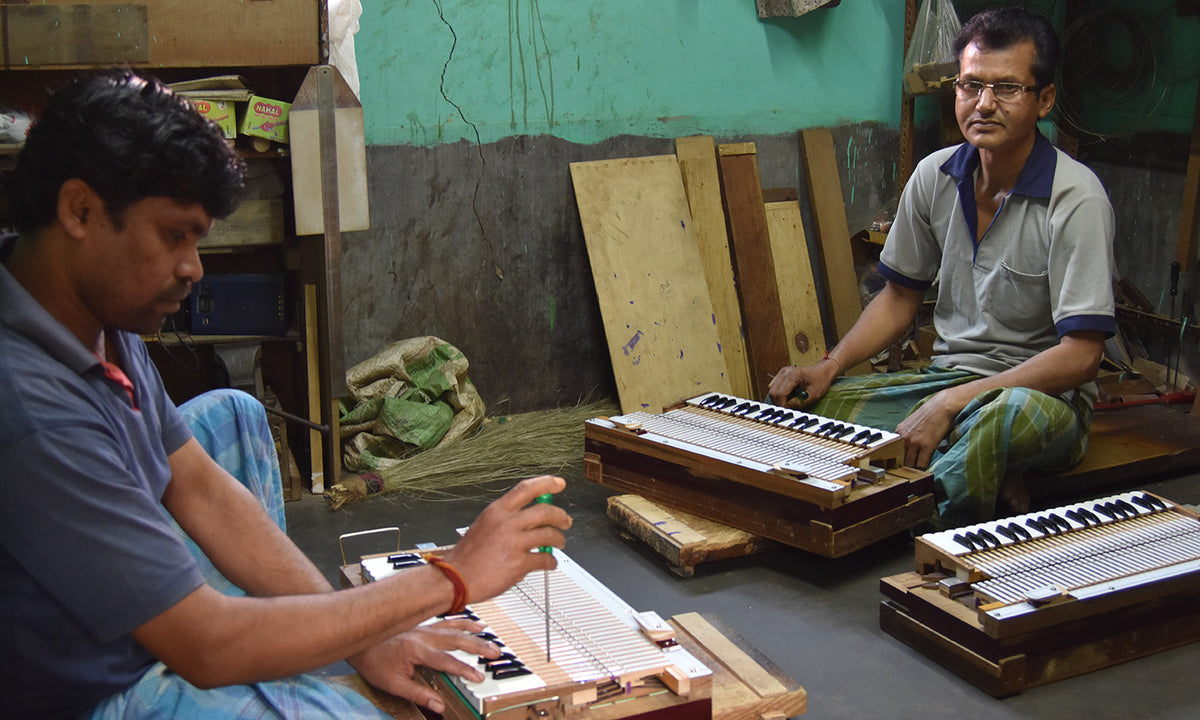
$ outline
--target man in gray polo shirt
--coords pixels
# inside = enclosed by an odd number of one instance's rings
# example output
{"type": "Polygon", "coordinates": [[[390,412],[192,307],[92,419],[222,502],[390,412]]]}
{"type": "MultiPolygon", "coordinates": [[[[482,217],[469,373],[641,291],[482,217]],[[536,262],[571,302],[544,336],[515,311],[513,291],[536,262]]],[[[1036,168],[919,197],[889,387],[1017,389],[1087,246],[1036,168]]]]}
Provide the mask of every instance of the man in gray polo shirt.
{"type": "Polygon", "coordinates": [[[1086,444],[1104,340],[1115,332],[1112,275],[1113,212],[1103,187],[1092,172],[1052,146],[1037,130],[1037,121],[1049,113],[1056,97],[1053,79],[1061,51],[1050,23],[1020,9],[981,12],[965,24],[954,44],[960,67],[956,88],[956,116],[966,143],[935,152],[922,161],[904,191],[878,267],[888,282],[846,336],[816,366],[783,368],[768,389],[774,402],[798,404],[788,396],[805,389],[816,413],[895,429],[907,439],[906,464],[932,470],[938,492],[939,525],[950,527],[992,519],[998,498],[1004,511],[1022,512],[1029,503],[1021,475],[1027,468],[1064,468],[1081,460],[1086,444]],[[938,337],[931,368],[919,371],[834,379],[903,336],[935,281],[938,291],[933,320],[938,337]]]}

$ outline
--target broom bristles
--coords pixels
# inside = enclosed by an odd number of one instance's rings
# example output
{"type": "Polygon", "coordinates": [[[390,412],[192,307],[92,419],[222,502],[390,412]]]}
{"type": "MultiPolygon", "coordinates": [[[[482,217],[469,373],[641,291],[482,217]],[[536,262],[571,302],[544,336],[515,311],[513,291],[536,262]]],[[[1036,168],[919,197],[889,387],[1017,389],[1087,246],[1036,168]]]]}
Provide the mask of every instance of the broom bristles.
{"type": "MultiPolygon", "coordinates": [[[[436,446],[376,472],[382,482],[381,492],[407,491],[413,493],[433,494],[466,486],[483,486],[503,481],[512,481],[533,475],[557,473],[570,464],[582,462],[584,422],[589,419],[617,413],[619,409],[611,400],[494,418],[487,418],[478,432],[452,443],[436,446]]],[[[366,483],[349,477],[345,482],[332,486],[326,494],[335,509],[367,494],[366,483]]]]}

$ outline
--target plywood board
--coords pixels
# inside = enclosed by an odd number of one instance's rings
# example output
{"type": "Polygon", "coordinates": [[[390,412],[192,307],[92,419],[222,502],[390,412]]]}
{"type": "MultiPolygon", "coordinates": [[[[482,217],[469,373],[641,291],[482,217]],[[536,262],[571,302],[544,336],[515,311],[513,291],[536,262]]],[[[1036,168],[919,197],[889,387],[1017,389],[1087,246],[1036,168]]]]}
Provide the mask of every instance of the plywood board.
{"type": "Polygon", "coordinates": [[[64,65],[102,65],[120,63],[144,63],[150,59],[150,44],[146,5],[120,4],[109,5],[87,4],[56,5],[46,4],[15,6],[6,4],[0,7],[0,47],[6,67],[64,65]]]}
{"type": "Polygon", "coordinates": [[[282,244],[284,239],[283,202],[280,198],[244,201],[233,214],[221,220],[215,220],[210,231],[198,244],[204,248],[257,246],[282,244]]]}
{"type": "Polygon", "coordinates": [[[765,208],[774,266],[790,360],[792,365],[810,365],[823,357],[827,350],[818,297],[798,201],[790,200],[779,202],[767,202],[765,208]]]}
{"type": "Polygon", "coordinates": [[[822,250],[825,275],[834,329],[838,339],[843,338],[860,316],[862,308],[852,253],[838,166],[831,132],[826,128],[801,130],[802,155],[808,183],[809,195],[819,243],[822,250]]]}
{"type": "Polygon", "coordinates": [[[676,156],[671,155],[572,163],[570,168],[622,410],[659,412],[665,406],[702,391],[730,387],[700,255],[691,230],[691,218],[676,156]]]}
{"type": "Polygon", "coordinates": [[[338,228],[343,232],[367,230],[370,226],[365,145],[365,130],[363,108],[340,72],[333,65],[310,68],[289,112],[290,142],[296,235],[312,235],[325,233],[323,182],[323,161],[320,135],[321,95],[319,87],[322,75],[328,73],[326,78],[334,130],[333,152],[336,163],[338,228]]]}
{"type": "MultiPolygon", "coordinates": [[[[35,63],[26,61],[19,47],[26,45],[26,36],[44,46],[36,51],[46,65],[83,66],[99,62],[96,58],[105,57],[107,63],[126,63],[153,67],[268,66],[309,65],[321,62],[320,20],[323,4],[316,0],[272,0],[268,2],[247,2],[243,0],[214,0],[183,2],[176,0],[143,0],[135,4],[122,0],[38,0],[36,6],[67,20],[84,11],[98,18],[113,18],[112,5],[134,8],[120,13],[136,24],[136,33],[148,43],[136,48],[101,27],[103,37],[86,40],[81,48],[75,43],[75,27],[87,27],[72,20],[49,34],[29,35],[10,25],[7,37],[14,47],[4,49],[8,67],[21,68],[35,63]],[[92,46],[99,41],[107,48],[102,56],[92,46]],[[119,50],[119,56],[112,56],[109,50],[119,50]],[[57,50],[48,45],[62,45],[57,50]]],[[[29,10],[6,5],[1,9],[21,15],[29,10]]]]}
{"type": "Polygon", "coordinates": [[[722,201],[715,143],[711,135],[676,138],[676,152],[692,217],[692,230],[700,252],[730,384],[732,394],[741,397],[750,397],[749,366],[743,334],[742,318],[733,271],[727,226],[722,201]]]}
{"type": "Polygon", "coordinates": [[[719,145],[718,154],[723,198],[733,252],[737,289],[742,311],[749,361],[752,398],[765,398],[771,376],[790,363],[767,228],[762,189],[755,148],[751,142],[733,145],[719,145]]]}

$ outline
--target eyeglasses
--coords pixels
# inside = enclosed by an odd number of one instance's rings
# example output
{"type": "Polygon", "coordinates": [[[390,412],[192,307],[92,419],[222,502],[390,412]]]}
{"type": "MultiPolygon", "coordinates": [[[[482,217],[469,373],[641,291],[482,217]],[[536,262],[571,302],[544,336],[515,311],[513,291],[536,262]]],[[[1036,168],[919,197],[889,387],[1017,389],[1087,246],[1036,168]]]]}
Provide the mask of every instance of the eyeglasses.
{"type": "Polygon", "coordinates": [[[1003,101],[1011,101],[1026,93],[1038,91],[1038,86],[1026,86],[1019,83],[1011,82],[986,83],[976,80],[956,80],[955,85],[958,95],[964,99],[975,99],[982,95],[983,89],[991,89],[996,100],[1003,101]]]}

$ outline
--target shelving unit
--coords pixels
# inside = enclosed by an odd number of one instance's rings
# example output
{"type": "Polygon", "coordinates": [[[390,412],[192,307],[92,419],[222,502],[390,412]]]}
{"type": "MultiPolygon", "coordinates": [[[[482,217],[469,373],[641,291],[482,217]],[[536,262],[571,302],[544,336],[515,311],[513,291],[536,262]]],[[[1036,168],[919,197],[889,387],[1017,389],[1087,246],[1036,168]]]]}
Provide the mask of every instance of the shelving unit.
{"type": "MultiPolygon", "coordinates": [[[[0,102],[13,106],[34,108],[81,71],[124,65],[167,82],[229,74],[241,75],[258,95],[288,101],[295,97],[311,68],[328,62],[328,18],[326,0],[276,0],[246,3],[241,0],[144,0],[135,6],[116,0],[42,0],[37,5],[0,2],[0,102]]],[[[262,376],[278,395],[282,413],[308,442],[291,444],[310,447],[314,473],[322,473],[324,485],[336,483],[340,474],[340,445],[335,394],[341,391],[335,378],[344,376],[343,347],[328,342],[329,335],[340,336],[340,296],[340,260],[340,252],[329,253],[325,234],[297,237],[292,219],[290,161],[287,147],[262,152],[238,145],[239,153],[248,163],[269,163],[280,176],[281,196],[268,221],[256,216],[253,232],[268,235],[261,241],[232,241],[219,224],[202,248],[206,274],[259,272],[282,273],[286,278],[288,330],[284,336],[185,335],[165,332],[147,343],[176,402],[213,386],[214,348],[230,344],[261,344],[262,376]],[[306,287],[316,287],[321,303],[306,303],[306,287]]],[[[20,146],[0,144],[0,172],[6,169],[20,146]]],[[[294,496],[298,488],[285,482],[285,494],[294,496]]]]}

